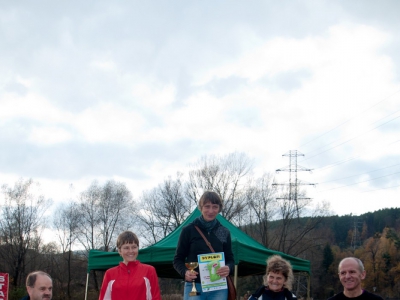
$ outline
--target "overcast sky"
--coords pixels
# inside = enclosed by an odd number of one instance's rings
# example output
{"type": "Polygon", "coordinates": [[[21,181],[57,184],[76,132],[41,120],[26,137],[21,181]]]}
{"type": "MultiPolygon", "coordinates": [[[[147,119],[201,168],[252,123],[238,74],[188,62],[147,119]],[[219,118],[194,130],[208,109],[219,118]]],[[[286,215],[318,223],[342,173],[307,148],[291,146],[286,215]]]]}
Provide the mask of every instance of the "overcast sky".
{"type": "MultiPolygon", "coordinates": [[[[112,179],[125,182],[135,197],[159,184],[164,179],[186,169],[205,155],[222,155],[242,151],[255,161],[254,176],[289,166],[289,157],[282,155],[299,151],[298,166],[313,172],[298,172],[298,179],[318,185],[307,187],[308,195],[316,202],[327,200],[335,214],[360,214],[384,208],[400,206],[400,1],[356,1],[109,1],[0,1],[0,184],[13,185],[20,178],[31,178],[40,183],[44,195],[56,202],[67,201],[73,192],[82,192],[95,178],[101,182],[112,179]]],[[[280,183],[288,181],[289,172],[281,172],[276,176],[280,183]]]]}

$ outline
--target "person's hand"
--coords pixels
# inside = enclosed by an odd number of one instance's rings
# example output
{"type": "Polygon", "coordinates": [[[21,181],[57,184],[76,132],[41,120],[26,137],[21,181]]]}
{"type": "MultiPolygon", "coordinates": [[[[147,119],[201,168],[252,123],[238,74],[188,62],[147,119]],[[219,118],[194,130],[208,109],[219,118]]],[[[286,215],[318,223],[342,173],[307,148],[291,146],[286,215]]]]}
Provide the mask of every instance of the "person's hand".
{"type": "Polygon", "coordinates": [[[192,281],[196,279],[198,274],[198,272],[194,271],[187,270],[185,273],[185,281],[191,282],[192,281]]]}
{"type": "Polygon", "coordinates": [[[224,266],[220,268],[215,272],[221,277],[227,277],[229,275],[230,271],[229,267],[228,266],[224,266]]]}

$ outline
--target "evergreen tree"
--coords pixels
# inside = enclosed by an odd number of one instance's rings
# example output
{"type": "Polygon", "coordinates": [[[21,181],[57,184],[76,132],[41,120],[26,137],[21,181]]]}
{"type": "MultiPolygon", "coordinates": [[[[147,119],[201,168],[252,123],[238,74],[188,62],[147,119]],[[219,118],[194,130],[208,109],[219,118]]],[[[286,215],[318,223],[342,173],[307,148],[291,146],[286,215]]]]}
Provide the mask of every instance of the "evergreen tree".
{"type": "Polygon", "coordinates": [[[334,261],[334,257],[333,252],[329,243],[324,247],[323,252],[323,257],[322,266],[325,271],[328,272],[331,265],[334,261]]]}

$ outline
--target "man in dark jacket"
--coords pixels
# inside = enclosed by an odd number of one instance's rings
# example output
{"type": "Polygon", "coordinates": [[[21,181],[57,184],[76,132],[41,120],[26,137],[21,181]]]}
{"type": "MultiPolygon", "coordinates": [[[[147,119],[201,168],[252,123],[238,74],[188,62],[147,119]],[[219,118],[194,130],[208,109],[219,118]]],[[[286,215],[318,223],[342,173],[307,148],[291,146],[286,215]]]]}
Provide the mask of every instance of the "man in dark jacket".
{"type": "Polygon", "coordinates": [[[50,276],[46,273],[42,271],[35,271],[28,274],[26,281],[26,288],[29,295],[20,300],[40,300],[44,299],[51,300],[52,296],[52,280],[50,276]]]}
{"type": "Polygon", "coordinates": [[[363,264],[360,259],[353,257],[348,257],[343,259],[339,264],[338,270],[339,272],[339,279],[342,284],[344,289],[343,291],[328,299],[329,300],[384,300],[379,296],[374,294],[367,291],[362,288],[362,280],[364,280],[366,276],[366,272],[363,264]]]}

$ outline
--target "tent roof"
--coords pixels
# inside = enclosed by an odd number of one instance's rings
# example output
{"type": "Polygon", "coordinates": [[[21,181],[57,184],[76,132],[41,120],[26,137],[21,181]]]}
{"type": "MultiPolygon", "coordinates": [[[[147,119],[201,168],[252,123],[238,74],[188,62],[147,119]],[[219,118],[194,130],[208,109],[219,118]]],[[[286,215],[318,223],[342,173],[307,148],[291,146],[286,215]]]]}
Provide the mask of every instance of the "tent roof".
{"type": "MultiPolygon", "coordinates": [[[[246,234],[219,214],[217,218],[221,224],[230,230],[232,241],[232,248],[234,255],[236,265],[238,265],[238,276],[243,276],[265,274],[266,260],[270,255],[278,254],[290,261],[295,272],[306,272],[310,273],[310,262],[284,253],[268,249],[246,234]]],[[[188,218],[183,223],[167,236],[153,245],[139,250],[138,259],[143,263],[153,265],[156,269],[159,277],[174,278],[180,278],[179,274],[174,269],[172,263],[181,230],[185,226],[190,223],[201,214],[197,207],[188,218]]],[[[122,259],[117,252],[106,252],[95,250],[91,250],[89,254],[88,271],[93,270],[105,270],[118,264],[122,259]]]]}

